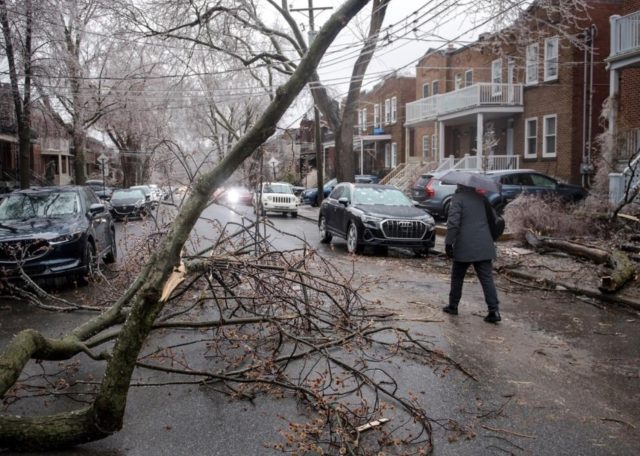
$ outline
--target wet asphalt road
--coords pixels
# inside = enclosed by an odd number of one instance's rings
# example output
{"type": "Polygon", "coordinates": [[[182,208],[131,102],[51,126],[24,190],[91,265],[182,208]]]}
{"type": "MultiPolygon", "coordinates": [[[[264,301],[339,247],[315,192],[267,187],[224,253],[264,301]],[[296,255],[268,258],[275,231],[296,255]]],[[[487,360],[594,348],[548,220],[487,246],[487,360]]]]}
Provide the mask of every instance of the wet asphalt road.
{"type": "MultiPolygon", "coordinates": [[[[453,439],[438,426],[434,427],[436,455],[519,454],[548,455],[631,455],[640,454],[640,314],[623,308],[598,308],[568,295],[524,289],[498,278],[503,322],[499,326],[483,323],[484,309],[480,287],[473,276],[467,278],[459,317],[445,315],[439,310],[446,302],[449,287],[446,260],[435,256],[417,259],[395,250],[387,258],[367,253],[354,257],[348,256],[343,241],[319,246],[316,226],[308,220],[276,216],[270,218],[276,226],[306,239],[339,268],[356,271],[357,280],[368,283],[363,289],[375,308],[394,315],[394,323],[414,330],[462,365],[477,381],[455,370],[437,370],[408,359],[386,367],[402,382],[402,388],[415,393],[431,418],[455,419],[473,431],[473,437],[453,439]]],[[[53,455],[260,455],[281,454],[265,448],[263,443],[278,441],[277,430],[286,426],[279,416],[300,413],[294,402],[261,398],[253,403],[231,401],[208,387],[182,386],[171,388],[148,387],[131,389],[124,430],[107,439],[53,455]]],[[[10,301],[0,302],[0,347],[21,328],[34,327],[55,338],[84,318],[81,314],[52,314],[10,301]]],[[[213,207],[207,215],[218,220],[237,217],[213,207]]],[[[118,227],[133,233],[149,229],[140,222],[118,227]]],[[[271,232],[275,245],[292,248],[289,239],[271,232]]],[[[206,221],[198,225],[201,247],[207,232],[206,221]]],[[[47,414],[61,405],[53,403],[47,406],[47,414]]],[[[85,359],[79,365],[81,376],[85,359]]]]}

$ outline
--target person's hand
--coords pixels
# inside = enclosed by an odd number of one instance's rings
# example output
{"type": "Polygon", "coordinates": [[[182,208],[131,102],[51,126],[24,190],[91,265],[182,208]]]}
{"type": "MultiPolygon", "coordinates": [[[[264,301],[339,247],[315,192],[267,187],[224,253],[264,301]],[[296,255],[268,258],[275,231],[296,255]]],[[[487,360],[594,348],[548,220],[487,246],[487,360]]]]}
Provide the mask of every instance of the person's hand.
{"type": "Polygon", "coordinates": [[[446,244],[445,247],[445,252],[447,257],[449,258],[453,258],[454,253],[453,250],[453,245],[451,244],[446,244]]]}

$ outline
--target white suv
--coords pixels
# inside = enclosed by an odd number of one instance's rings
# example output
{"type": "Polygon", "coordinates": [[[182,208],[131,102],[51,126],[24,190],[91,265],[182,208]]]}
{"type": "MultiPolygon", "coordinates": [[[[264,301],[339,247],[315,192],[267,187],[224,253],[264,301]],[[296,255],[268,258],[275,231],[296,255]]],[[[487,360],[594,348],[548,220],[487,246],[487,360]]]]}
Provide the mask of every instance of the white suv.
{"type": "Polygon", "coordinates": [[[271,182],[262,184],[262,191],[258,190],[254,195],[253,201],[254,211],[258,212],[262,215],[266,215],[267,212],[291,213],[292,217],[297,217],[298,213],[298,208],[300,201],[298,197],[294,194],[292,185],[285,182],[271,182]]]}

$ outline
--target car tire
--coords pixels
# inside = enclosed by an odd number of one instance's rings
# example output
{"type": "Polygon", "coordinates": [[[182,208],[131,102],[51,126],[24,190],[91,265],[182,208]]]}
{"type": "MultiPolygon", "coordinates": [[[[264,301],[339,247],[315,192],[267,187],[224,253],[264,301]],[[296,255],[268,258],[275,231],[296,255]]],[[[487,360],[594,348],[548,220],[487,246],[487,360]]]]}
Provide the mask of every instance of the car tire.
{"type": "Polygon", "coordinates": [[[297,218],[298,216],[298,212],[292,212],[291,215],[293,218],[297,218]]]}
{"type": "Polygon", "coordinates": [[[451,202],[450,199],[443,203],[443,216],[444,220],[447,220],[451,202]]]}
{"type": "Polygon", "coordinates": [[[262,205],[261,207],[260,205],[260,215],[262,216],[266,216],[267,212],[262,205]]]}
{"type": "Polygon", "coordinates": [[[359,243],[359,238],[357,226],[353,223],[349,223],[347,230],[347,249],[350,254],[354,254],[361,253],[364,247],[359,243]]]}
{"type": "Polygon", "coordinates": [[[112,264],[116,262],[117,258],[117,247],[116,240],[115,231],[111,231],[111,239],[110,248],[109,252],[105,255],[105,259],[104,260],[106,264],[112,264]]]}
{"type": "Polygon", "coordinates": [[[324,216],[320,216],[319,223],[318,223],[320,234],[320,242],[323,243],[329,243],[332,239],[332,234],[327,230],[326,225],[326,220],[324,216]]]}
{"type": "Polygon", "coordinates": [[[97,265],[97,260],[95,247],[91,241],[87,240],[85,246],[83,258],[83,265],[86,266],[86,270],[83,272],[78,274],[76,277],[78,284],[82,285],[86,285],[93,279],[97,265]]]}

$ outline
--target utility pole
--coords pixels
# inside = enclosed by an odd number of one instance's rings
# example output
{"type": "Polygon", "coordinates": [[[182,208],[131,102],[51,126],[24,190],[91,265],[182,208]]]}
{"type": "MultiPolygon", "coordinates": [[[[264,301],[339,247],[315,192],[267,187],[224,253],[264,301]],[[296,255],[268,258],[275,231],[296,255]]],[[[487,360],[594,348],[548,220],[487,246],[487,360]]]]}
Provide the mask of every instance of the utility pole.
{"type": "MultiPolygon", "coordinates": [[[[317,184],[317,193],[316,202],[318,206],[321,204],[324,196],[324,174],[323,170],[324,166],[324,160],[321,140],[320,117],[319,110],[314,101],[314,131],[316,162],[317,184]]],[[[313,0],[308,0],[308,8],[291,9],[290,12],[307,12],[309,16],[309,23],[308,46],[310,46],[315,36],[315,24],[314,15],[315,11],[328,10],[332,9],[332,7],[313,7],[313,0]]]]}

